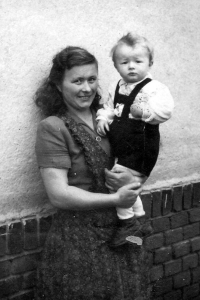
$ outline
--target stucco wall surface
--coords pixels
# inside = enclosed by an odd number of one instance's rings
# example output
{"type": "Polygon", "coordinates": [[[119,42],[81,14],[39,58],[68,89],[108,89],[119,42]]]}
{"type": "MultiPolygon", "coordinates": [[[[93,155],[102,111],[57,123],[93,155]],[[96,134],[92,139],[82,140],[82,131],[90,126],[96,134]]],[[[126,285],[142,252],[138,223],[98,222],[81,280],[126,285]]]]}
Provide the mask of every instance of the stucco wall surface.
{"type": "Polygon", "coordinates": [[[162,145],[158,162],[147,184],[147,188],[155,188],[200,179],[200,166],[199,151],[200,145],[199,104],[200,87],[199,83],[200,63],[200,31],[199,26],[200,2],[196,0],[187,1],[171,0],[100,0],[33,0],[0,0],[0,38],[1,42],[0,53],[0,102],[1,106],[0,121],[1,140],[0,155],[1,159],[0,170],[0,222],[10,219],[33,214],[50,208],[49,207],[36,163],[34,148],[36,130],[40,115],[33,101],[35,91],[51,66],[51,59],[55,53],[68,45],[76,45],[85,47],[97,56],[100,72],[99,77],[103,94],[105,98],[109,82],[119,77],[112,64],[109,54],[110,49],[120,36],[131,30],[147,37],[155,46],[155,60],[152,70],[153,77],[168,85],[175,100],[176,106],[173,118],[166,123],[161,125],[162,145]]]}

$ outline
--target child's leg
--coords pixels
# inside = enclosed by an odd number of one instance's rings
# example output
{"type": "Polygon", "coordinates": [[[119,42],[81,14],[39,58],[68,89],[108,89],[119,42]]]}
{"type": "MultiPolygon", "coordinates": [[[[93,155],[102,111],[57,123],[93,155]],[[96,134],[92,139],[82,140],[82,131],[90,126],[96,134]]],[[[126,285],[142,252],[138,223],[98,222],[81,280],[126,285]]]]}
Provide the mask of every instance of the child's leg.
{"type": "Polygon", "coordinates": [[[145,211],[144,211],[142,202],[140,197],[138,196],[136,201],[132,207],[128,208],[122,208],[118,207],[116,208],[117,212],[117,214],[120,220],[128,219],[134,216],[136,217],[140,217],[144,215],[145,215],[145,211]]]}
{"type": "Polygon", "coordinates": [[[142,202],[140,197],[138,195],[137,199],[132,208],[133,211],[135,216],[137,217],[141,217],[141,216],[145,215],[145,211],[144,211],[142,202]]]}
{"type": "MultiPolygon", "coordinates": [[[[135,218],[145,215],[145,214],[142,203],[141,198],[138,196],[135,203],[134,203],[133,207],[127,208],[128,209],[116,207],[116,209],[119,220],[119,224],[118,228],[115,232],[110,244],[111,247],[117,247],[122,245],[128,242],[135,243],[142,244],[142,238],[144,237],[151,232],[152,232],[152,228],[150,229],[140,225],[140,222],[135,218]]],[[[117,164],[115,164],[112,170],[114,172],[119,172],[120,169],[127,169],[127,168],[121,165],[117,164]]],[[[137,177],[141,176],[138,172],[131,170],[131,173],[135,175],[137,181],[137,177]]]]}
{"type": "MultiPolygon", "coordinates": [[[[120,220],[127,219],[128,219],[134,216],[139,217],[145,215],[145,211],[144,211],[142,202],[140,197],[138,196],[135,203],[134,203],[133,207],[127,209],[121,208],[117,208],[117,214],[120,220]]],[[[114,167],[112,169],[113,172],[117,172],[117,169],[127,169],[127,168],[121,165],[117,164],[117,160],[116,159],[114,167]]],[[[141,176],[140,175],[140,173],[136,171],[132,170],[131,172],[137,177],[141,176]]]]}
{"type": "Polygon", "coordinates": [[[120,220],[123,220],[131,218],[134,216],[133,208],[132,207],[128,208],[122,208],[118,207],[116,208],[118,217],[120,220]]]}

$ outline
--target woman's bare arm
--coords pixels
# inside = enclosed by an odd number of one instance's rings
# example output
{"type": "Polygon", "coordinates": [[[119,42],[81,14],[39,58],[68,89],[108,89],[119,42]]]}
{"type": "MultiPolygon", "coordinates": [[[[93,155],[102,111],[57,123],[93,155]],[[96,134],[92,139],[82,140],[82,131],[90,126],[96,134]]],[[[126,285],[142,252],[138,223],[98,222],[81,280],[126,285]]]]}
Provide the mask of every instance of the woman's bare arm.
{"type": "Polygon", "coordinates": [[[54,206],[61,209],[78,210],[88,210],[97,208],[110,207],[131,207],[134,203],[136,198],[141,191],[140,184],[138,183],[133,183],[123,187],[119,189],[116,193],[112,194],[92,193],[73,186],[68,186],[68,170],[66,169],[46,168],[42,168],[41,171],[42,178],[50,201],[52,204],[54,206]]]}

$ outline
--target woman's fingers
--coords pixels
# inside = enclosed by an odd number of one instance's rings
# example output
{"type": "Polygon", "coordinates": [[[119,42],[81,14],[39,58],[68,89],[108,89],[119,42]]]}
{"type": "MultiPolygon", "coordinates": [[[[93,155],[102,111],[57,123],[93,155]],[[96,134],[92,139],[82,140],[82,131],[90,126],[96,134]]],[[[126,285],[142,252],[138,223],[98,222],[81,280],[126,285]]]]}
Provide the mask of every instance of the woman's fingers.
{"type": "Polygon", "coordinates": [[[116,190],[121,187],[125,185],[130,183],[135,182],[134,176],[127,170],[119,170],[119,172],[113,172],[106,169],[105,168],[105,173],[106,183],[111,186],[112,186],[113,189],[116,190]]]}

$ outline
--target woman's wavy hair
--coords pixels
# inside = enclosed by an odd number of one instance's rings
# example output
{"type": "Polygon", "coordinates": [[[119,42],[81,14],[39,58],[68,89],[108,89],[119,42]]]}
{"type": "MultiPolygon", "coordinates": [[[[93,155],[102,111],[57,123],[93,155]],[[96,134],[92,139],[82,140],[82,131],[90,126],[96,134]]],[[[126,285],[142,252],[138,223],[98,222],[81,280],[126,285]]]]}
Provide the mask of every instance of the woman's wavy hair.
{"type": "MultiPolygon", "coordinates": [[[[98,69],[98,63],[94,55],[93,55],[86,50],[79,47],[69,46],[56,54],[52,61],[53,64],[49,74],[48,78],[45,78],[43,82],[36,92],[35,97],[35,102],[37,106],[41,109],[42,113],[46,116],[58,115],[66,112],[67,108],[64,102],[62,94],[58,89],[57,86],[61,85],[64,78],[65,71],[71,69],[76,66],[81,66],[91,64],[96,64],[98,69]]],[[[91,106],[92,108],[96,109],[98,108],[101,97],[98,90],[91,106]]]]}

